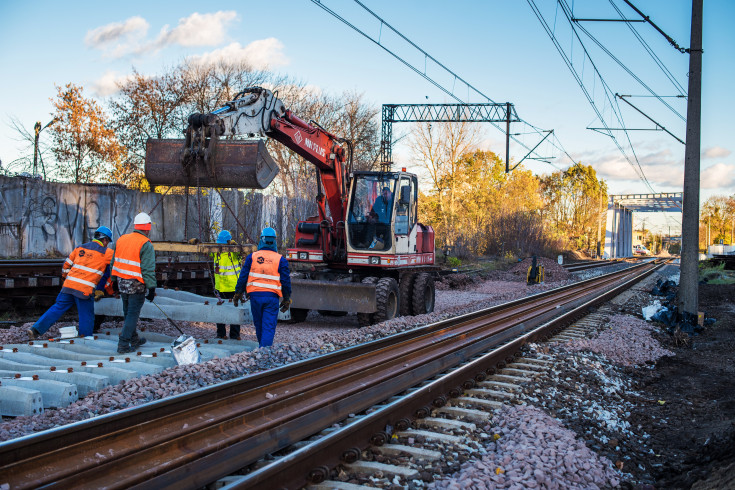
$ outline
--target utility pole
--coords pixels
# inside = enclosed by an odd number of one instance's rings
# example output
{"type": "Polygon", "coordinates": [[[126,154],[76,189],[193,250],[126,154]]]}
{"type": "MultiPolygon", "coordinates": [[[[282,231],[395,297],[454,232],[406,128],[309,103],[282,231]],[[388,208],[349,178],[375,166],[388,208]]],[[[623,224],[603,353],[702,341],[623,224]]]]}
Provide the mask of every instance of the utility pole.
{"type": "Polygon", "coordinates": [[[679,299],[680,310],[697,316],[698,310],[698,264],[699,242],[699,203],[700,169],[701,111],[702,43],[703,0],[692,0],[691,38],[689,51],[690,59],[688,78],[688,98],[683,198],[681,269],[679,299]]]}
{"type": "MultiPolygon", "coordinates": [[[[34,126],[34,131],[35,135],[34,140],[34,149],[33,170],[32,174],[35,178],[37,171],[37,165],[39,153],[39,138],[41,131],[47,128],[57,121],[56,117],[49,122],[49,123],[42,127],[40,121],[37,121],[34,126]]],[[[46,174],[45,167],[41,159],[44,180],[46,180],[46,174]]]]}
{"type": "Polygon", "coordinates": [[[602,216],[602,206],[603,202],[602,197],[602,181],[599,182],[600,186],[599,190],[600,196],[599,202],[600,204],[598,210],[598,223],[597,244],[596,257],[598,260],[601,255],[601,238],[602,216]]]}

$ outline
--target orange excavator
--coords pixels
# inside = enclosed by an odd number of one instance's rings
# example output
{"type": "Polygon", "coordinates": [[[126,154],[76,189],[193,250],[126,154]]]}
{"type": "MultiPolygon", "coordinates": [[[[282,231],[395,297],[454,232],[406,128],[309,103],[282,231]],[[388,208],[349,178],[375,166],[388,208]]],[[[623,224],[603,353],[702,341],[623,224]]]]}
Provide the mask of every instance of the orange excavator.
{"type": "Polygon", "coordinates": [[[317,310],[323,314],[340,315],[355,311],[362,326],[404,315],[418,315],[433,311],[435,294],[433,273],[435,269],[434,229],[417,221],[418,181],[416,175],[405,171],[393,171],[386,165],[379,171],[351,171],[351,143],[332,134],[313,121],[307,122],[295,115],[268,88],[252,87],[239,92],[232,102],[208,114],[192,114],[189,118],[184,140],[148,140],[146,155],[146,177],[151,185],[189,185],[237,188],[266,188],[277,174],[279,169],[265,148],[264,138],[273,138],[315,166],[317,170],[317,215],[298,222],[293,247],[287,250],[286,256],[290,263],[311,266],[293,274],[291,316],[296,321],[304,321],[309,310],[317,310]]]}

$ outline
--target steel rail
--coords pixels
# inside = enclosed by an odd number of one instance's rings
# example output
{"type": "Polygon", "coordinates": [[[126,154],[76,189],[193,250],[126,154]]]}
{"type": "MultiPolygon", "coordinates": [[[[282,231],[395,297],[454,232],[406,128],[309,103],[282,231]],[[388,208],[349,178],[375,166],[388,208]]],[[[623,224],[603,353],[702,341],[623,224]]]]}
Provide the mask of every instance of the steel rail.
{"type": "Polygon", "coordinates": [[[510,335],[513,325],[525,327],[556,315],[561,304],[572,305],[591,294],[606,291],[641,265],[524,299],[344,350],[255,375],[168,399],[1,444],[0,453],[5,464],[0,470],[18,488],[46,485],[66,486],[71,485],[125,487],[137,484],[147,487],[181,486],[183,477],[195,488],[245,466],[268,453],[286,446],[374,404],[454,365],[499,341],[497,335],[510,335]]]}
{"type": "Polygon", "coordinates": [[[599,297],[591,299],[498,347],[493,347],[440,377],[398,399],[379,408],[349,424],[291,453],[224,486],[224,490],[260,488],[266,485],[270,488],[297,488],[320,483],[329,476],[329,469],[340,463],[353,463],[369,444],[380,446],[390,441],[390,434],[383,432],[386,426],[405,431],[411,424],[411,419],[428,417],[431,408],[445,405],[447,393],[450,397],[459,397],[463,390],[470,389],[490,375],[505,367],[505,363],[518,356],[517,352],[527,342],[545,340],[570,322],[587,314],[590,309],[625,290],[655,270],[652,268],[607,291],[599,297]]]}

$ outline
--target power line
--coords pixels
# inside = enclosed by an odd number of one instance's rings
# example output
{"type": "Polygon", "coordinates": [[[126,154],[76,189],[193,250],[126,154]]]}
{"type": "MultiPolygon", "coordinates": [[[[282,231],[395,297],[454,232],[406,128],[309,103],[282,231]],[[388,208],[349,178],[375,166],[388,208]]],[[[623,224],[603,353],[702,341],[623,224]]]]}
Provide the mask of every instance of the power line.
{"type": "Polygon", "coordinates": [[[641,180],[652,193],[656,193],[646,176],[635,153],[629,134],[623,121],[623,116],[617,101],[613,96],[613,92],[605,81],[590,55],[576,30],[569,7],[563,0],[558,0],[553,29],[546,20],[534,0],[527,0],[531,8],[572,74],[606,131],[607,135],[611,137],[614,143],[641,180]],[[582,76],[578,72],[571,58],[562,47],[556,34],[558,15],[560,8],[574,35],[570,49],[573,55],[574,43],[575,38],[583,51],[583,61],[588,61],[596,77],[592,77],[595,82],[599,79],[603,92],[603,111],[605,106],[609,106],[620,127],[624,132],[630,149],[633,154],[634,161],[629,157],[614,134],[597,104],[594,96],[586,86],[582,76]]]}
{"type": "MultiPolygon", "coordinates": [[[[403,58],[383,44],[380,38],[375,38],[341,16],[318,0],[310,0],[316,5],[381,48],[400,62],[450,97],[460,103],[470,103],[472,93],[484,100],[493,104],[497,103],[454,72],[417,45],[358,0],[353,1],[380,22],[380,33],[384,25],[412,47],[424,56],[424,65],[423,70],[403,58]],[[427,61],[431,61],[453,79],[453,86],[451,90],[442,85],[427,74],[427,61]],[[457,82],[466,87],[468,96],[464,99],[455,93],[457,82]]],[[[567,156],[574,165],[575,161],[563,147],[557,137],[549,139],[552,146],[567,156]]],[[[519,117],[520,122],[533,129],[540,138],[547,135],[544,131],[519,117]]],[[[514,136],[510,137],[514,142],[529,151],[528,146],[514,136]]],[[[553,164],[537,154],[537,159],[549,164],[556,169],[561,170],[553,164]]],[[[491,123],[501,132],[506,132],[495,123],[491,123]]]]}

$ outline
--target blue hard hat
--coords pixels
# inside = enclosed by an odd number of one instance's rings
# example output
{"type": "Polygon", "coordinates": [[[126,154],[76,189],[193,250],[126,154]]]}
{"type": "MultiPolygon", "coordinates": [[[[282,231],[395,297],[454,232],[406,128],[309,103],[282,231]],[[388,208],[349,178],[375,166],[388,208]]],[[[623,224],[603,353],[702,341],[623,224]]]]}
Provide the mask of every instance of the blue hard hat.
{"type": "Polygon", "coordinates": [[[221,244],[226,244],[233,238],[228,230],[223,230],[219,232],[219,233],[216,240],[216,243],[221,244]]]}
{"type": "Polygon", "coordinates": [[[95,235],[99,234],[103,235],[112,241],[112,233],[111,229],[105,226],[101,226],[95,231],[95,235]]]}
{"type": "Polygon", "coordinates": [[[262,229],[261,237],[270,237],[275,238],[276,236],[276,232],[273,228],[269,227],[262,229]]]}

